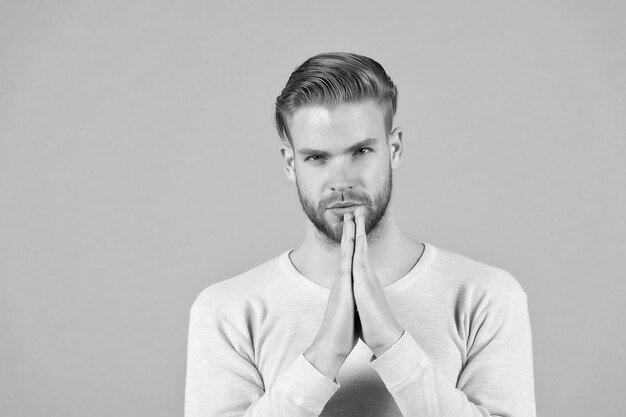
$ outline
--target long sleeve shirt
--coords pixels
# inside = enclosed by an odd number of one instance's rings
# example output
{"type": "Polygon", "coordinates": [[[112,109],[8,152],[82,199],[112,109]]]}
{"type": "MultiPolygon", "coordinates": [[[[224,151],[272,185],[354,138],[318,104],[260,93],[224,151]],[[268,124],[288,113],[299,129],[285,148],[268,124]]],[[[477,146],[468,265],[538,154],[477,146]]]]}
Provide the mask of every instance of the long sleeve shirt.
{"type": "Polygon", "coordinates": [[[288,251],[244,273],[209,286],[195,299],[190,312],[185,402],[185,417],[285,416],[294,417],[324,416],[485,417],[536,417],[531,332],[526,294],[516,279],[506,271],[425,243],[425,250],[418,263],[402,278],[383,288],[394,317],[405,330],[399,340],[378,358],[360,339],[333,381],[319,371],[302,355],[314,340],[322,322],[330,291],[301,275],[291,262],[288,251]]]}

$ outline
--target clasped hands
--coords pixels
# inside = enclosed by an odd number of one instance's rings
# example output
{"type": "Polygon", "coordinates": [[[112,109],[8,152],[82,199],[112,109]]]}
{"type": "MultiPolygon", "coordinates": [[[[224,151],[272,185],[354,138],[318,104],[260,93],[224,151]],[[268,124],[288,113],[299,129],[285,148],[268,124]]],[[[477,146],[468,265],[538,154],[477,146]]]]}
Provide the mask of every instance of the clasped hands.
{"type": "Polygon", "coordinates": [[[359,338],[365,342],[375,355],[379,357],[391,347],[403,334],[404,330],[395,319],[391,311],[382,287],[368,258],[368,244],[365,230],[364,207],[360,205],[354,212],[354,217],[349,213],[344,213],[344,225],[342,239],[342,255],[342,268],[347,268],[349,262],[343,262],[346,256],[351,258],[350,266],[351,270],[353,295],[356,308],[355,322],[359,338]]]}

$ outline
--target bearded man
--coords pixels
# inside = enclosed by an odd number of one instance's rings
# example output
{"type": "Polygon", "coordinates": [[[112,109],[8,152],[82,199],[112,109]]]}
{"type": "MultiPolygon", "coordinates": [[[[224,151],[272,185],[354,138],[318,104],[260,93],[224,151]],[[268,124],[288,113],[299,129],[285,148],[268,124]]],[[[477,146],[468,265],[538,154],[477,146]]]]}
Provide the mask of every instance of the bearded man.
{"type": "Polygon", "coordinates": [[[292,73],[274,108],[286,175],[294,182],[306,217],[306,235],[303,243],[246,272],[206,287],[196,299],[190,313],[185,409],[186,417],[239,416],[333,416],[476,417],[483,416],[536,417],[531,333],[526,293],[510,273],[424,242],[418,242],[402,232],[392,211],[392,172],[400,165],[403,148],[401,128],[392,126],[397,106],[397,88],[380,64],[369,57],[348,53],[326,53],[309,58],[292,73]]]}

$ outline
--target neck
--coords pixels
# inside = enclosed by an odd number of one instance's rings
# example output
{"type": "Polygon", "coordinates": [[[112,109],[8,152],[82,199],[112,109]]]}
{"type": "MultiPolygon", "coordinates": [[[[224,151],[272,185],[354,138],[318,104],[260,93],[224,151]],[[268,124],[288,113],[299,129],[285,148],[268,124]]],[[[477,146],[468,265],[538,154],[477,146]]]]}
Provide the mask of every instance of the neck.
{"type": "MultiPolygon", "coordinates": [[[[398,278],[383,279],[390,276],[387,272],[396,270],[398,265],[409,257],[414,257],[416,248],[422,245],[415,242],[401,232],[398,226],[390,204],[381,222],[381,226],[375,232],[368,234],[368,258],[382,285],[398,278]]],[[[313,224],[307,221],[306,237],[304,242],[290,254],[293,264],[304,276],[321,286],[330,289],[339,271],[340,259],[340,246],[332,247],[326,244],[313,224]]]]}

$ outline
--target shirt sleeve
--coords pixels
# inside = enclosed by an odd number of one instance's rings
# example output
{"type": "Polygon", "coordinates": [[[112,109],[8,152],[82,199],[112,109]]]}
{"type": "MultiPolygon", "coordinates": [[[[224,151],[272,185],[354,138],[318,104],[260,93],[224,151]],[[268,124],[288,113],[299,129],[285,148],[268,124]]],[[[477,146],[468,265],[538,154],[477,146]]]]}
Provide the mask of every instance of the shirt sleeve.
{"type": "Polygon", "coordinates": [[[319,416],[326,404],[341,386],[321,373],[301,354],[277,378],[273,385],[267,390],[254,362],[254,354],[250,340],[221,314],[209,309],[192,307],[190,315],[187,356],[187,368],[185,394],[185,417],[192,417],[279,416],[302,417],[319,416]]]}
{"type": "Polygon", "coordinates": [[[396,402],[404,417],[482,417],[495,416],[518,417],[536,417],[531,332],[526,295],[521,289],[511,296],[494,302],[483,310],[475,319],[470,332],[467,360],[459,377],[456,387],[444,378],[436,365],[407,332],[381,356],[370,361],[370,366],[376,370],[396,402]]]}

